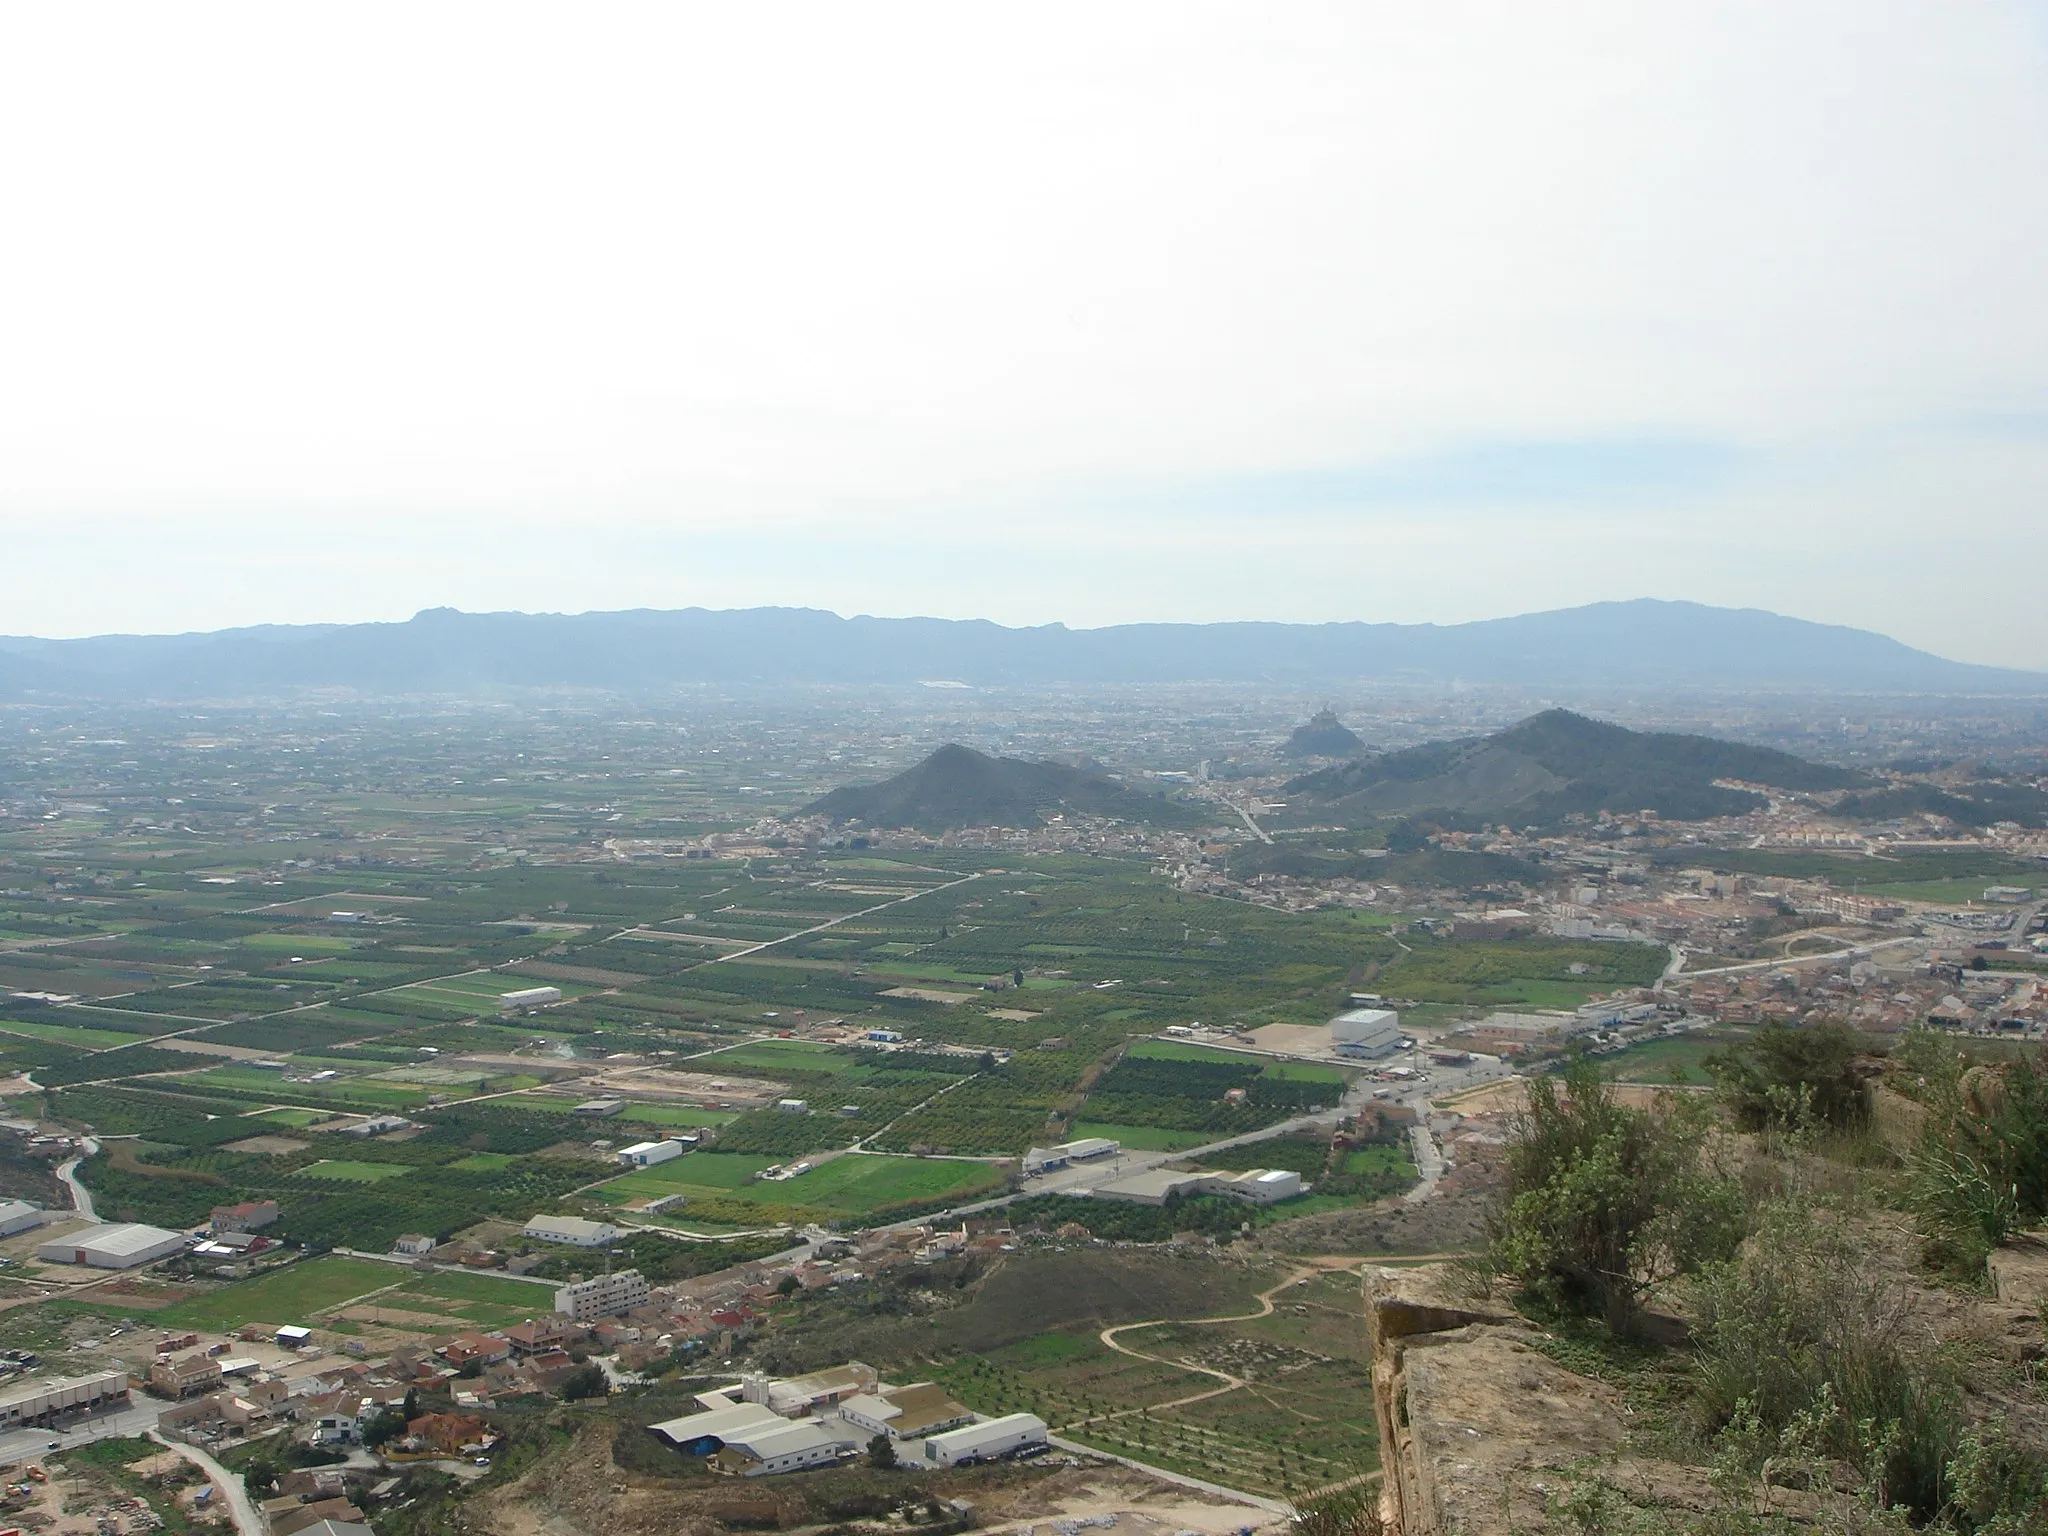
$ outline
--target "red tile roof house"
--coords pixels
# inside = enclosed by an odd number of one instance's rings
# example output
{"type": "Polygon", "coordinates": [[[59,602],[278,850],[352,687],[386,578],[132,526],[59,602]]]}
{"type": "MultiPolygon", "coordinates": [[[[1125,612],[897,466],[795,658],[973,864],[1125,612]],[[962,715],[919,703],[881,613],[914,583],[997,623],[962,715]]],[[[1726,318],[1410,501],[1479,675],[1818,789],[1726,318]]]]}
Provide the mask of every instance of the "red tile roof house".
{"type": "Polygon", "coordinates": [[[486,1335],[468,1333],[456,1336],[434,1351],[450,1364],[459,1369],[474,1361],[484,1365],[491,1365],[510,1358],[513,1350],[512,1344],[504,1339],[486,1335]]]}
{"type": "Polygon", "coordinates": [[[504,1336],[516,1354],[531,1355],[559,1347],[567,1341],[570,1330],[556,1318],[526,1320],[504,1330],[504,1336]]]}
{"type": "Polygon", "coordinates": [[[525,1363],[531,1379],[539,1390],[551,1394],[556,1393],[567,1379],[582,1369],[566,1352],[553,1351],[532,1358],[525,1363]]]}

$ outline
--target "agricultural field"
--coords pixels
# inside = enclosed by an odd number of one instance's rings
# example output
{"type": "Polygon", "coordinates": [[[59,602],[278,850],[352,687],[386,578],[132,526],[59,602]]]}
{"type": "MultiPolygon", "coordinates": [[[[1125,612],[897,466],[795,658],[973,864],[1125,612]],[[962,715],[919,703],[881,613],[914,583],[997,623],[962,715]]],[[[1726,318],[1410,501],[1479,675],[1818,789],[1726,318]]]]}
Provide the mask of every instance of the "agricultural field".
{"type": "Polygon", "coordinates": [[[905,1319],[884,1298],[894,1280],[797,1298],[776,1334],[791,1366],[854,1356],[911,1379],[937,1379],[959,1400],[985,1414],[1034,1411],[1063,1436],[1212,1481],[1226,1465],[1231,1485],[1266,1493],[1293,1493],[1371,1471],[1377,1464],[1376,1432],[1364,1383],[1367,1367],[1362,1297],[1356,1273],[1221,1256],[1082,1246],[1008,1255],[984,1275],[941,1276],[921,1316],[905,1319]],[[1188,1368],[1192,1364],[1224,1372],[1226,1380],[1188,1368]],[[1202,1324],[1190,1319],[1234,1317],[1243,1321],[1202,1324]]]}
{"type": "Polygon", "coordinates": [[[330,1256],[297,1263],[177,1304],[154,1315],[164,1325],[217,1330],[252,1323],[310,1326],[312,1320],[347,1302],[399,1283],[408,1272],[396,1266],[365,1260],[330,1256]]]}
{"type": "Polygon", "coordinates": [[[1619,1081],[1635,1083],[1671,1083],[1705,1085],[1711,1081],[1703,1066],[1706,1057],[1717,1050],[1724,1050],[1750,1033],[1746,1030],[1731,1028],[1650,1039],[1600,1058],[1603,1074],[1619,1081]]]}
{"type": "Polygon", "coordinates": [[[802,1220],[861,1223],[892,1213],[1000,1192],[1005,1182],[1002,1172],[988,1164],[957,1160],[882,1156],[852,1153],[830,1158],[807,1172],[779,1180],[758,1177],[776,1164],[765,1157],[712,1152],[699,1152],[612,1180],[593,1193],[609,1202],[621,1204],[682,1194],[687,1202],[682,1212],[670,1212],[687,1222],[703,1219],[734,1225],[759,1225],[802,1220]]]}
{"type": "Polygon", "coordinates": [[[681,714],[659,728],[552,707],[531,716],[456,712],[420,732],[343,708],[319,714],[321,750],[306,751],[283,716],[233,711],[204,723],[150,710],[0,741],[43,808],[0,824],[0,1068],[35,1079],[9,1106],[109,1138],[82,1174],[109,1217],[187,1226],[232,1199],[276,1198],[286,1241],[381,1251],[402,1230],[445,1236],[485,1217],[520,1221],[537,1210],[614,1210],[678,1191],[687,1199],[667,1216],[719,1231],[801,1219],[855,1226],[997,1190],[996,1162],[1066,1136],[1107,1135],[1135,1149],[1177,1151],[1329,1107],[1346,1084],[1343,1069],[1216,1052],[1156,1038],[1170,1024],[1321,1023],[1366,985],[1447,1009],[1573,1000],[1636,978],[1657,952],[1539,940],[1470,943],[1396,932],[1385,912],[1281,910],[1181,893],[1146,858],[946,846],[887,852],[829,840],[709,858],[693,839],[740,832],[852,771],[803,754],[751,716],[681,714]],[[704,1138],[687,1166],[621,1174],[609,1153],[621,1142],[683,1132],[704,1138]],[[814,1157],[817,1170],[771,1184],[713,1177],[714,1157],[749,1171],[814,1157]],[[501,995],[543,984],[564,997],[521,1017],[501,1012],[501,995]],[[846,1030],[902,1035],[897,1052],[826,1043],[846,1030]],[[640,1089],[632,1072],[696,1074],[698,1090],[640,1089]],[[378,1115],[405,1120],[390,1136],[343,1136],[342,1127],[378,1115]],[[567,1112],[589,1097],[624,1098],[623,1112],[600,1120],[567,1112]],[[116,769],[93,742],[118,738],[138,766],[116,769]],[[208,748],[230,714],[244,749],[208,748]],[[811,1113],[742,1107],[787,1093],[811,1113]]]}
{"type": "Polygon", "coordinates": [[[414,1170],[407,1165],[395,1163],[370,1163],[347,1160],[330,1160],[324,1159],[304,1166],[298,1170],[299,1177],[321,1179],[344,1183],[370,1184],[409,1174],[414,1170]]]}
{"type": "Polygon", "coordinates": [[[546,1312],[553,1302],[546,1286],[526,1281],[464,1273],[418,1274],[408,1266],[332,1255],[300,1262],[185,1300],[152,1315],[160,1325],[219,1330],[250,1322],[330,1327],[342,1332],[354,1331],[345,1314],[367,1310],[410,1318],[416,1328],[455,1330],[467,1326],[494,1328],[546,1312]]]}

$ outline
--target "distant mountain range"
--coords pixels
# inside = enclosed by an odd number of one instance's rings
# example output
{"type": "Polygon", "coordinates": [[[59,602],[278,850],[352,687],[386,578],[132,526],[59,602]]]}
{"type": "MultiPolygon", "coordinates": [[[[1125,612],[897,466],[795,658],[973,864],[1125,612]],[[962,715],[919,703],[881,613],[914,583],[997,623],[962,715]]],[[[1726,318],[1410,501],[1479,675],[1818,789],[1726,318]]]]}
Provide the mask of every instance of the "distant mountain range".
{"type": "Polygon", "coordinates": [[[840,787],[807,806],[799,813],[880,828],[910,828],[931,833],[978,826],[1040,827],[1054,814],[1104,816],[1135,822],[1182,824],[1201,820],[1200,813],[1162,796],[1135,790],[1108,775],[1055,762],[991,757],[960,745],[947,745],[902,774],[876,785],[840,787]]]}
{"type": "Polygon", "coordinates": [[[1302,686],[1344,680],[1572,687],[1792,688],[1837,691],[2048,694],[2048,675],[1952,662],[1867,631],[1688,603],[1639,599],[1457,625],[1230,623],[1008,628],[987,621],[856,617],[802,609],[635,611],[575,615],[473,614],[435,608],[402,623],[262,627],[170,636],[111,635],[75,640],[0,638],[0,696],[224,699],[328,688],[383,696],[567,685],[632,690],[692,684],[965,682],[972,685],[1257,682],[1302,686]]]}
{"type": "Polygon", "coordinates": [[[1715,782],[1727,779],[1792,791],[1850,790],[1875,786],[1867,775],[1811,762],[1787,753],[1695,735],[1641,733],[1554,708],[1492,735],[1435,743],[1361,759],[1306,775],[1285,786],[1319,819],[1353,820],[1447,812],[1484,823],[1545,824],[1571,813],[1654,811],[1668,819],[1692,821],[1763,808],[1763,796],[1715,782]]]}

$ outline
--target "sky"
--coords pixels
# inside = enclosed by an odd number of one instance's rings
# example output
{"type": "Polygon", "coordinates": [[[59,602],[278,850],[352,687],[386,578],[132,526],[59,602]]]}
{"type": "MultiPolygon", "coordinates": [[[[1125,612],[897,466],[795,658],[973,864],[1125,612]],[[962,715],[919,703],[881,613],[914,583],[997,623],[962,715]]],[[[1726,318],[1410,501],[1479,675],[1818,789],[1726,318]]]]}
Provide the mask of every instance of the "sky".
{"type": "Polygon", "coordinates": [[[405,617],[423,607],[548,610],[776,604],[1025,623],[1240,619],[1455,621],[1644,595],[1755,607],[1874,629],[1959,659],[2048,669],[2048,5],[1882,1],[1243,4],[414,4],[14,6],[0,12],[0,633],[58,635],[405,617]]]}

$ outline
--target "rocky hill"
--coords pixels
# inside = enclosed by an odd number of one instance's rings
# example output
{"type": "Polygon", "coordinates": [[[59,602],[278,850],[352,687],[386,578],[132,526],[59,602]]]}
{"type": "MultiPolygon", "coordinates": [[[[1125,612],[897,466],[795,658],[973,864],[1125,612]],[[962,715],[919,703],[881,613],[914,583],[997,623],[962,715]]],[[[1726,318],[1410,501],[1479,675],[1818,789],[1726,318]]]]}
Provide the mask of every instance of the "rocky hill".
{"type": "Polygon", "coordinates": [[[1702,736],[1638,732],[1555,708],[1488,736],[1448,741],[1360,759],[1294,779],[1286,790],[1325,817],[1359,818],[1459,812],[1484,821],[1508,819],[1522,825],[1547,823],[1570,813],[1654,811],[1666,819],[1688,820],[1738,814],[1763,806],[1762,796],[1716,783],[1725,779],[1805,791],[1861,788],[1871,782],[1866,776],[1776,751],[1702,736]]]}
{"type": "Polygon", "coordinates": [[[932,833],[977,826],[1038,827],[1057,814],[1109,817],[1134,822],[1181,824],[1200,818],[1194,810],[1159,795],[1135,790],[1109,775],[1053,762],[1033,762],[990,756],[953,743],[941,748],[918,765],[878,785],[841,787],[803,808],[802,813],[875,827],[906,828],[932,833]]]}
{"type": "Polygon", "coordinates": [[[1338,719],[1334,712],[1326,707],[1293,732],[1281,751],[1284,756],[1297,758],[1314,757],[1349,757],[1365,751],[1364,742],[1338,719]]]}

